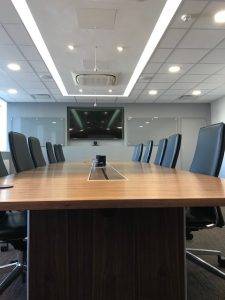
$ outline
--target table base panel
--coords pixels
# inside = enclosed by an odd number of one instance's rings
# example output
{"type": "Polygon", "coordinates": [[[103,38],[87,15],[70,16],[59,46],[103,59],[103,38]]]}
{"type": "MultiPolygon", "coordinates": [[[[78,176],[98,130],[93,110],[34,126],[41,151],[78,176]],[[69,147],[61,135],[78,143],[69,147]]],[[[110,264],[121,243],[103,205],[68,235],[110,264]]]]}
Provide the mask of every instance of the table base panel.
{"type": "Polygon", "coordinates": [[[42,211],[30,211],[29,219],[29,300],[127,300],[158,300],[162,299],[173,300],[180,300],[185,299],[185,266],[184,243],[184,221],[182,208],[161,208],[157,209],[145,208],[141,209],[116,209],[94,210],[64,210],[42,211]]]}

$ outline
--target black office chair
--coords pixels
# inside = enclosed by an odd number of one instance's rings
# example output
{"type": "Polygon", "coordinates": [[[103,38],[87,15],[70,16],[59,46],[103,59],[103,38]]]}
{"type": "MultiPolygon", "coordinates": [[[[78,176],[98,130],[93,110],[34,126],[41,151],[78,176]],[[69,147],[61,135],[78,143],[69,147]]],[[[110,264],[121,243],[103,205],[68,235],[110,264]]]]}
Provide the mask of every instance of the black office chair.
{"type": "Polygon", "coordinates": [[[14,166],[17,172],[20,172],[32,169],[36,168],[35,167],[30,154],[26,138],[23,134],[11,131],[10,133],[9,131],[9,142],[10,150],[14,166]]]}
{"type": "Polygon", "coordinates": [[[147,144],[145,150],[142,160],[143,163],[149,163],[151,156],[153,148],[153,142],[151,139],[147,144]]]}
{"type": "MultiPolygon", "coordinates": [[[[0,296],[11,284],[15,280],[22,274],[24,278],[27,269],[26,264],[26,250],[27,222],[26,213],[17,211],[0,211],[0,242],[6,244],[10,244],[17,250],[23,252],[22,261],[16,260],[13,262],[3,266],[0,266],[1,271],[5,269],[8,270],[10,266],[12,269],[4,278],[0,283],[0,296]]],[[[0,177],[7,176],[8,174],[7,170],[4,164],[1,153],[0,156],[0,177]]],[[[1,247],[1,250],[6,249],[3,247],[1,247]]]]}
{"type": "Polygon", "coordinates": [[[55,157],[57,162],[61,162],[61,157],[60,153],[59,146],[60,145],[56,144],[54,146],[54,151],[55,157]]]}
{"type": "Polygon", "coordinates": [[[163,160],[161,165],[164,167],[171,168],[175,168],[179,154],[180,150],[181,142],[182,137],[181,134],[174,134],[169,137],[167,141],[167,144],[163,160]]]}
{"type": "Polygon", "coordinates": [[[141,143],[136,145],[135,144],[134,153],[133,151],[132,161],[136,162],[140,162],[141,160],[142,155],[143,151],[143,144],[141,143]]]}
{"type": "Polygon", "coordinates": [[[46,142],[46,146],[47,156],[50,164],[55,163],[57,162],[55,156],[51,142],[46,142]]]}
{"type": "Polygon", "coordinates": [[[65,162],[65,158],[62,146],[63,145],[59,144],[58,147],[61,159],[61,162],[65,162]]]}
{"type": "Polygon", "coordinates": [[[45,166],[46,164],[42,151],[39,139],[38,139],[34,137],[29,137],[28,140],[29,147],[32,159],[33,159],[33,162],[36,168],[39,167],[45,166]]]}
{"type": "Polygon", "coordinates": [[[162,138],[159,142],[159,143],[155,159],[154,164],[159,165],[161,165],[164,157],[167,144],[167,140],[165,137],[163,140],[162,138]]]}
{"type": "MultiPolygon", "coordinates": [[[[225,127],[224,123],[218,123],[220,124],[211,125],[200,129],[196,148],[193,160],[190,169],[191,172],[204,174],[217,177],[219,174],[224,155],[225,145],[225,127]]],[[[193,207],[186,209],[186,223],[187,239],[192,239],[193,237],[191,232],[206,229],[210,229],[216,227],[224,227],[224,219],[220,207],[201,207],[191,208],[193,207]]],[[[216,275],[224,279],[225,279],[225,273],[197,256],[198,255],[216,255],[218,258],[218,262],[221,267],[225,267],[225,260],[222,256],[221,252],[216,250],[196,249],[192,249],[188,248],[186,252],[187,259],[193,262],[216,275]]]]}

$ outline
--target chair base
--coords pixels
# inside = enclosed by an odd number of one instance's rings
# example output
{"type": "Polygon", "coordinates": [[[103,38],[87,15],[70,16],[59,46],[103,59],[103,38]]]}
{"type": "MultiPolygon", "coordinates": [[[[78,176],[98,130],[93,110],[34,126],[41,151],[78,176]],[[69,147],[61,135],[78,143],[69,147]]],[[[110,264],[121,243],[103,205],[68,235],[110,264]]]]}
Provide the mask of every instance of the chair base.
{"type": "Polygon", "coordinates": [[[8,273],[6,277],[0,282],[0,295],[2,295],[7,288],[21,275],[24,275],[26,271],[26,266],[22,264],[17,261],[18,262],[16,262],[2,266],[0,266],[0,269],[7,269],[11,267],[13,267],[13,268],[10,273],[8,273]]]}
{"type": "Polygon", "coordinates": [[[225,259],[222,255],[221,251],[214,250],[198,249],[189,249],[189,247],[186,251],[186,258],[190,261],[198,265],[206,270],[211,273],[225,280],[225,272],[222,272],[221,270],[210,264],[204,260],[198,257],[196,254],[201,255],[216,255],[218,258],[218,263],[220,267],[225,267],[225,259]]]}

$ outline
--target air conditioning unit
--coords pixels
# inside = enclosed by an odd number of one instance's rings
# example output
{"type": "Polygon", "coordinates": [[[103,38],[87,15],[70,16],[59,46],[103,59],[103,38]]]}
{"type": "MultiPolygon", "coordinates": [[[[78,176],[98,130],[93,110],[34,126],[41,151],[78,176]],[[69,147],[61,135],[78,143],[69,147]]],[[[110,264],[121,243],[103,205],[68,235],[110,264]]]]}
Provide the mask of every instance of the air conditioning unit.
{"type": "Polygon", "coordinates": [[[76,74],[72,72],[72,76],[74,81],[76,85],[83,86],[97,87],[112,86],[116,85],[117,81],[117,79],[116,75],[112,74],[100,73],[90,73],[76,74]]]}
{"type": "Polygon", "coordinates": [[[188,94],[184,95],[183,95],[178,98],[180,100],[184,101],[188,101],[193,99],[193,96],[188,94]]]}
{"type": "Polygon", "coordinates": [[[36,100],[42,100],[42,101],[46,100],[50,100],[51,98],[52,97],[48,94],[31,94],[31,97],[36,100]]]}

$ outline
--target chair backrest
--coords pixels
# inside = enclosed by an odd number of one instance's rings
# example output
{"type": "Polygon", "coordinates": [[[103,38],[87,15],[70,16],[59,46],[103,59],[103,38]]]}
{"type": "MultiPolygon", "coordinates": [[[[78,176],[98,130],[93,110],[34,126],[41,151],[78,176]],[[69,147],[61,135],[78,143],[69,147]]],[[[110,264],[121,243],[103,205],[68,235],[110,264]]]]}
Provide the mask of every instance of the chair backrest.
{"type": "MultiPolygon", "coordinates": [[[[0,154],[0,177],[3,177],[8,175],[8,172],[5,166],[2,156],[1,152],[0,154]]],[[[6,215],[6,211],[0,211],[0,220],[6,215]]]]}
{"type": "Polygon", "coordinates": [[[2,156],[1,152],[0,154],[0,177],[3,177],[8,175],[8,172],[5,166],[2,156]]]}
{"type": "Polygon", "coordinates": [[[154,163],[157,165],[161,165],[163,160],[167,144],[167,140],[165,137],[163,140],[162,138],[159,142],[157,151],[154,163]]]}
{"type": "Polygon", "coordinates": [[[144,154],[142,160],[143,163],[149,163],[151,157],[153,146],[153,142],[151,139],[147,144],[147,146],[146,146],[144,154]]]}
{"type": "Polygon", "coordinates": [[[33,164],[34,162],[35,167],[41,167],[46,165],[46,164],[42,151],[39,139],[38,139],[34,137],[29,137],[28,140],[29,147],[32,159],[33,159],[33,164]]]}
{"type": "Polygon", "coordinates": [[[34,168],[34,164],[31,157],[28,146],[26,137],[22,133],[12,132],[9,132],[9,144],[12,158],[14,165],[15,168],[17,172],[20,172],[32,169],[34,168]]]}
{"type": "Polygon", "coordinates": [[[57,162],[61,162],[61,157],[60,153],[59,146],[58,144],[54,144],[54,151],[55,157],[57,162]]]}
{"type": "Polygon", "coordinates": [[[225,130],[224,123],[220,123],[212,125],[206,127],[200,128],[198,137],[197,144],[193,160],[190,169],[191,172],[199,173],[214,176],[218,176],[219,174],[223,159],[224,154],[225,142],[225,136],[224,138],[225,130]]]}
{"type": "MultiPolygon", "coordinates": [[[[198,137],[197,144],[194,156],[190,169],[191,172],[214,176],[217,177],[220,171],[223,159],[225,147],[225,127],[224,123],[220,123],[212,125],[200,128],[198,137]]],[[[208,219],[219,227],[224,227],[224,222],[223,215],[221,211],[220,207],[192,207],[187,210],[191,216],[197,216],[198,220],[200,215],[204,219],[208,219]]]]}
{"type": "Polygon", "coordinates": [[[176,165],[180,150],[181,142],[182,137],[181,134],[173,134],[175,135],[171,135],[168,139],[164,157],[161,165],[165,167],[171,168],[175,168],[176,166],[176,165]]]}
{"type": "Polygon", "coordinates": [[[65,158],[62,146],[63,145],[59,144],[58,147],[60,155],[61,161],[61,162],[65,162],[65,158]]]}
{"type": "Polygon", "coordinates": [[[132,161],[136,162],[140,162],[141,160],[142,155],[143,151],[143,144],[142,143],[135,145],[135,146],[133,154],[132,161]]]}
{"type": "Polygon", "coordinates": [[[50,165],[51,163],[55,163],[57,162],[54,154],[53,147],[51,143],[52,142],[46,142],[46,147],[47,155],[50,165]]]}

